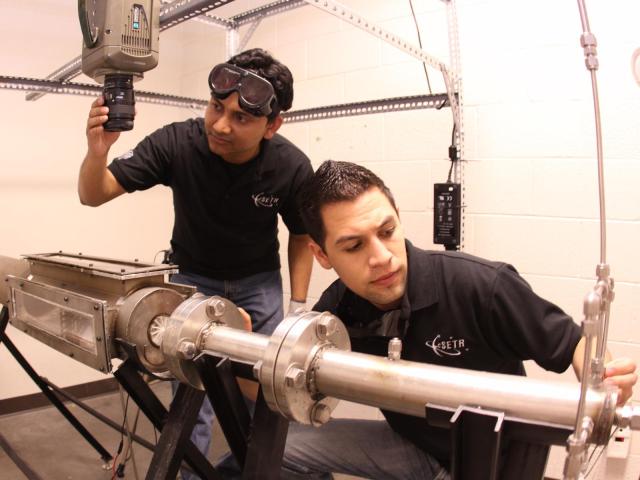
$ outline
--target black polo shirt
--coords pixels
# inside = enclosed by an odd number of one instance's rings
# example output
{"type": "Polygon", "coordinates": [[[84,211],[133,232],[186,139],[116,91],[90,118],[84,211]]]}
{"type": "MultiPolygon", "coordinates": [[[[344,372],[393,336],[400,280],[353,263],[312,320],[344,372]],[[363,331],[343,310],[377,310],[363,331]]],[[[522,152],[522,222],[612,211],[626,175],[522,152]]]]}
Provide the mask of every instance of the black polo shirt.
{"type": "Polygon", "coordinates": [[[171,242],[174,263],[178,264],[181,270],[195,273],[218,279],[235,279],[262,272],[280,269],[277,214],[281,215],[291,234],[306,234],[298,209],[296,197],[301,185],[314,173],[308,157],[284,137],[276,135],[270,140],[262,140],[259,156],[247,163],[237,167],[229,164],[209,150],[202,117],[170,124],[149,135],[131,151],[114,160],[108,167],[122,187],[128,192],[147,189],[158,184],[170,187],[173,193],[175,220],[171,242]]]}
{"type": "MultiPolygon", "coordinates": [[[[408,264],[407,288],[397,315],[381,311],[349,290],[339,279],[324,292],[314,310],[331,312],[339,316],[348,328],[354,351],[386,356],[388,339],[399,335],[403,340],[402,358],[406,360],[483,371],[524,375],[523,360],[531,359],[547,370],[562,372],[571,364],[575,348],[580,339],[580,328],[558,307],[538,296],[511,265],[489,261],[459,252],[424,251],[407,242],[408,264]]],[[[426,420],[387,411],[382,411],[391,427],[447,466],[450,452],[449,431],[428,425],[426,420]]]]}

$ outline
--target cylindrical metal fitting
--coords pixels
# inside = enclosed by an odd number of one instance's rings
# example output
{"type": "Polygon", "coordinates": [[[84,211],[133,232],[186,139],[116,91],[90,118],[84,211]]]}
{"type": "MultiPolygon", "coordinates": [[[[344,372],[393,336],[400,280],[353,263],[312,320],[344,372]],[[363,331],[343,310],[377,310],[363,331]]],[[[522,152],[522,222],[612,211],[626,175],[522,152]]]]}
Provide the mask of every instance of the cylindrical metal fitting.
{"type": "Polygon", "coordinates": [[[395,337],[389,341],[388,346],[388,359],[393,361],[400,360],[401,356],[402,348],[402,342],[399,338],[395,337]]]}
{"type": "MultiPolygon", "coordinates": [[[[425,403],[431,403],[454,408],[461,405],[476,406],[504,412],[509,416],[569,426],[574,424],[580,391],[578,385],[563,382],[540,381],[529,378],[429,365],[401,360],[390,362],[386,358],[334,349],[322,351],[322,356],[317,361],[314,382],[321,394],[419,417],[425,417],[425,403]]],[[[604,402],[604,393],[588,391],[585,413],[595,419],[599,418],[604,402]]]]}
{"type": "Polygon", "coordinates": [[[269,337],[262,334],[249,332],[224,326],[218,326],[209,334],[204,337],[202,347],[203,351],[208,352],[215,352],[227,356],[232,360],[255,365],[264,358],[266,349],[269,342],[269,337]]]}

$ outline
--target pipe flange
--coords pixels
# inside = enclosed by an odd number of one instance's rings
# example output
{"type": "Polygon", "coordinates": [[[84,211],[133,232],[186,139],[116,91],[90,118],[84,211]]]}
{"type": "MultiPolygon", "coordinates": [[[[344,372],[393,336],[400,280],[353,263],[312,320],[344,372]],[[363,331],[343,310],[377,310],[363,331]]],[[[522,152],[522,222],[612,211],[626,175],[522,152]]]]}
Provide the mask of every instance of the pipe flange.
{"type": "MultiPolygon", "coordinates": [[[[590,441],[592,443],[599,445],[605,445],[610,441],[611,429],[615,422],[618,393],[617,387],[613,385],[603,384],[604,391],[599,393],[604,396],[602,404],[602,408],[598,417],[593,419],[594,421],[594,426],[590,441]]],[[[587,390],[587,395],[589,395],[591,391],[587,390]]]]}
{"type": "Polygon", "coordinates": [[[183,302],[173,312],[167,324],[163,337],[161,349],[166,358],[168,367],[178,380],[200,390],[205,390],[193,360],[202,350],[206,336],[218,325],[222,325],[242,329],[244,321],[238,309],[231,301],[217,296],[209,297],[196,294],[183,302]]]}
{"type": "Polygon", "coordinates": [[[166,359],[160,347],[159,339],[163,334],[162,327],[167,325],[165,321],[184,299],[182,295],[174,290],[160,287],[146,287],[135,291],[126,297],[120,304],[118,310],[118,317],[115,328],[116,338],[120,338],[134,345],[138,361],[151,373],[161,378],[171,378],[172,376],[166,363],[166,359]]]}
{"type": "Polygon", "coordinates": [[[342,350],[350,350],[350,340],[345,326],[338,318],[327,312],[300,312],[288,316],[280,323],[271,337],[258,375],[266,401],[271,409],[280,413],[291,420],[306,424],[320,425],[329,420],[332,411],[338,403],[337,399],[320,395],[312,388],[315,358],[328,348],[338,348],[342,350]]]}

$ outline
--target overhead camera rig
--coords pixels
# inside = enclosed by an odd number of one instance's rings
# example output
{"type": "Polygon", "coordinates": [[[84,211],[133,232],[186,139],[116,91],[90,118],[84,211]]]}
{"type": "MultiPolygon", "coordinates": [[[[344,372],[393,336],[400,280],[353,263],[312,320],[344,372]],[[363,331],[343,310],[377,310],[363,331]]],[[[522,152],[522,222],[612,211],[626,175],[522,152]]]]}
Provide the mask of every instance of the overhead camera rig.
{"type": "MultiPolygon", "coordinates": [[[[112,358],[126,360],[113,374],[162,434],[146,478],[172,478],[184,459],[204,478],[215,478],[215,472],[188,440],[199,406],[206,392],[215,408],[230,445],[247,477],[278,478],[288,420],[319,426],[329,421],[339,398],[423,418],[436,425],[452,428],[455,445],[451,471],[454,478],[499,478],[510,463],[499,464],[502,436],[536,444],[542,449],[529,470],[532,479],[544,468],[549,444],[562,444],[571,432],[582,390],[576,385],[401,361],[398,340],[390,343],[388,358],[351,352],[348,334],[340,319],[328,313],[305,312],[287,316],[270,337],[242,330],[243,320],[235,305],[222,297],[204,297],[192,288],[166,281],[165,276],[176,271],[175,267],[59,253],[29,255],[20,260],[0,256],[0,299],[8,308],[8,317],[13,326],[74,359],[103,372],[112,372],[112,358]],[[169,413],[140,379],[141,372],[163,379],[177,378],[183,384],[169,413]],[[259,380],[263,399],[259,403],[250,436],[250,420],[233,375],[259,380]],[[270,441],[260,442],[261,435],[269,435],[270,441]]],[[[588,442],[606,444],[613,425],[640,429],[640,408],[616,408],[617,393],[605,387],[586,391],[583,415],[593,422],[588,442]]],[[[5,344],[14,348],[3,329],[0,333],[5,344]]]]}

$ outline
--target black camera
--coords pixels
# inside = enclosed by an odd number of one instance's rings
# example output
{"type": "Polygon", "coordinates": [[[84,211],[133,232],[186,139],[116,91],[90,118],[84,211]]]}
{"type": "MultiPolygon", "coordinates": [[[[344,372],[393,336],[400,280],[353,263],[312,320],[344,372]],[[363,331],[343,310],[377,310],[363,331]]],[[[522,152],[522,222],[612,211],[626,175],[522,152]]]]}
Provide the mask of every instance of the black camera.
{"type": "Polygon", "coordinates": [[[105,102],[104,105],[109,107],[108,121],[104,124],[105,131],[127,131],[133,128],[135,109],[135,98],[133,88],[133,76],[125,74],[105,74],[103,93],[105,102]]]}
{"type": "Polygon", "coordinates": [[[82,72],[103,85],[104,104],[109,107],[109,117],[103,128],[108,131],[124,131],[133,129],[135,109],[135,98],[133,88],[133,82],[142,78],[144,72],[157,66],[158,60],[159,26],[159,0],[78,0],[78,14],[83,35],[82,72]]]}

